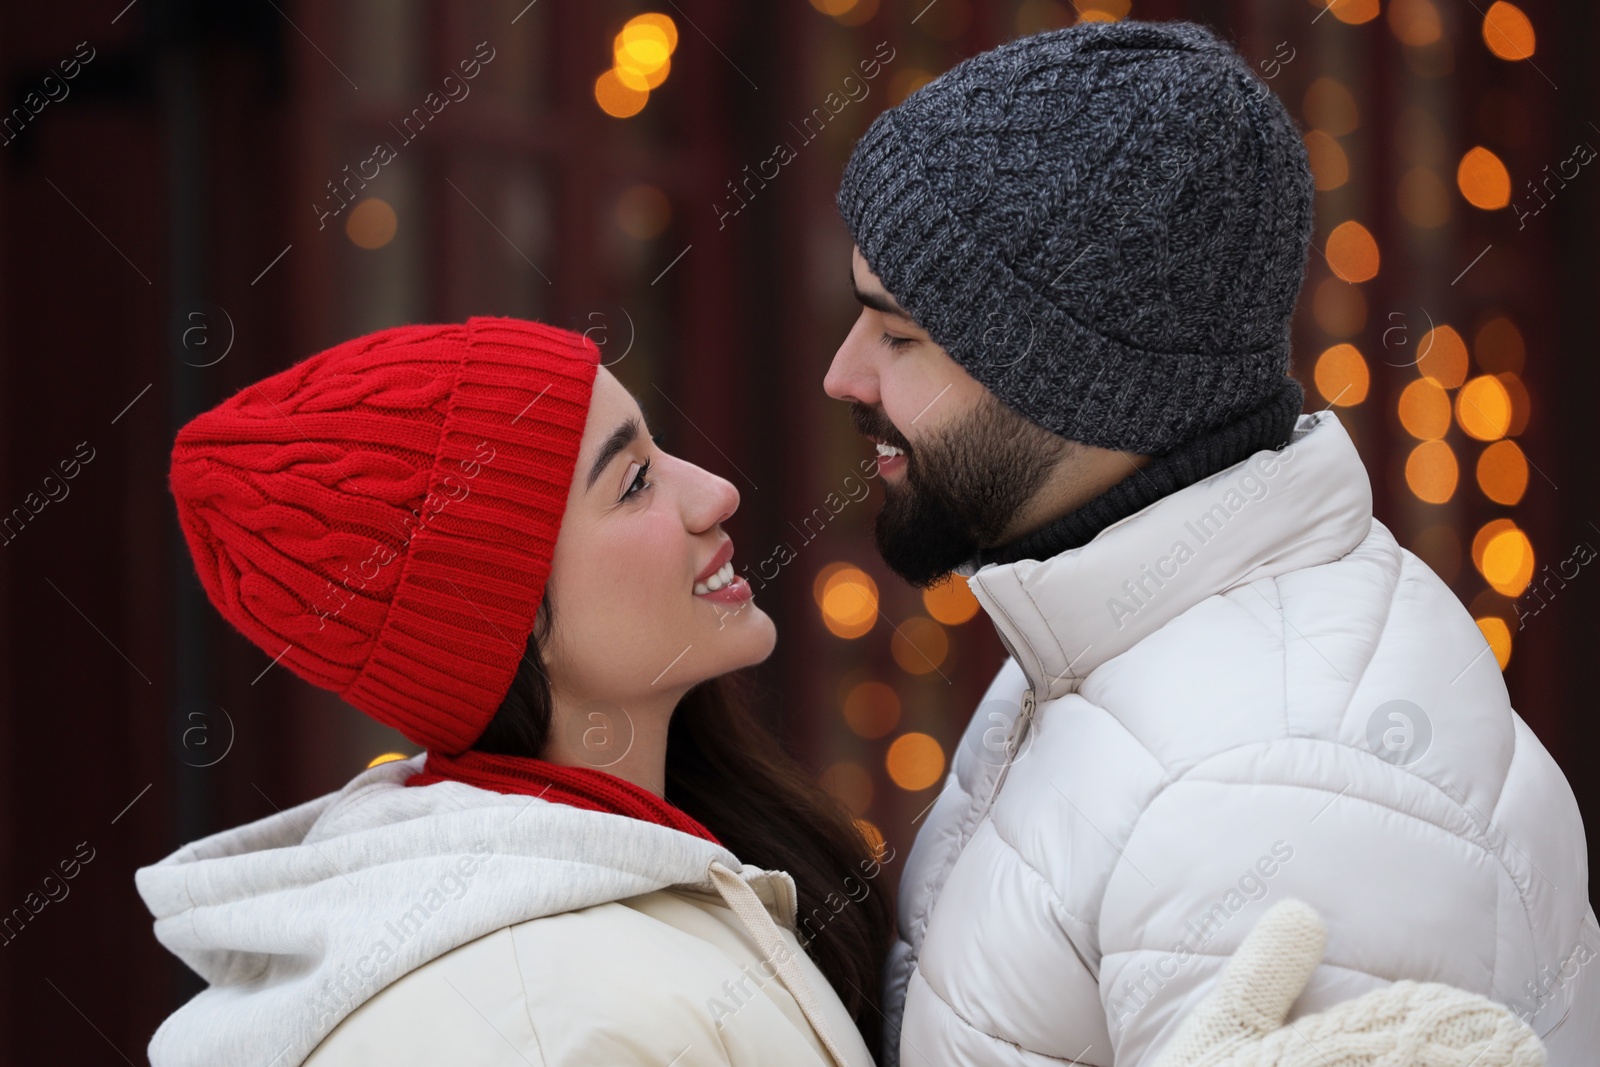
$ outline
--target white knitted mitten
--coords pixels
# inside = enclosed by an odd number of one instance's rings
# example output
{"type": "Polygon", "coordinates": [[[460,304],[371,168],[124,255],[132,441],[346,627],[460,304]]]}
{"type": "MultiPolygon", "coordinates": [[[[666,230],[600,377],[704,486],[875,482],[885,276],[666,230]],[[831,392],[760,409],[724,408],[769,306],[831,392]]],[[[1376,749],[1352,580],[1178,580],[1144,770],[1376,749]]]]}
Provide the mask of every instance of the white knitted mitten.
{"type": "Polygon", "coordinates": [[[1531,1029],[1497,1001],[1447,985],[1403,980],[1286,1024],[1285,1017],[1321,959],[1327,935],[1315,910],[1299,900],[1282,900],[1266,912],[1227,965],[1217,988],[1187,1017],[1155,1063],[1157,1067],[1545,1067],[1545,1049],[1531,1029]]]}

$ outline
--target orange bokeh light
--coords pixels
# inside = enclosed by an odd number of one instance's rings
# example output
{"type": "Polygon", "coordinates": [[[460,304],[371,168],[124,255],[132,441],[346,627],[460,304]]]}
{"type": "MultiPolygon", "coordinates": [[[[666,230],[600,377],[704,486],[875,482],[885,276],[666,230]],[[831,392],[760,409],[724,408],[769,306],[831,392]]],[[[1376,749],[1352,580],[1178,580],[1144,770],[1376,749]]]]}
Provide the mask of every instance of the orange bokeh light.
{"type": "Polygon", "coordinates": [[[1490,6],[1483,19],[1482,32],[1484,40],[1492,54],[1504,60],[1517,61],[1528,59],[1535,52],[1536,40],[1533,26],[1527,15],[1514,4],[1501,0],[1490,6]]]}
{"type": "Polygon", "coordinates": [[[903,790],[914,792],[928,788],[939,781],[944,771],[945,757],[942,747],[936,739],[926,733],[910,732],[900,736],[891,744],[886,755],[886,769],[892,781],[903,790]]]}
{"type": "Polygon", "coordinates": [[[1484,495],[1494,502],[1508,506],[1516,505],[1525,493],[1529,479],[1529,466],[1521,448],[1511,440],[1499,440],[1488,445],[1478,459],[1476,473],[1478,484],[1484,495]]]}
{"type": "Polygon", "coordinates": [[[964,577],[953,574],[940,583],[923,591],[922,598],[925,609],[932,618],[945,625],[959,625],[968,621],[976,615],[981,607],[964,577]]]}
{"type": "Polygon", "coordinates": [[[1512,410],[1511,397],[1504,384],[1494,375],[1481,375],[1470,380],[1460,389],[1456,399],[1456,418],[1463,431],[1478,440],[1491,441],[1504,437],[1511,424],[1512,410]]]}
{"type": "Polygon", "coordinates": [[[1447,502],[1454,493],[1459,477],[1459,471],[1455,455],[1449,444],[1442,440],[1429,440],[1417,445],[1408,456],[1405,468],[1406,482],[1411,491],[1421,500],[1428,503],[1439,504],[1447,502]]]}
{"type": "Polygon", "coordinates": [[[1378,245],[1369,230],[1358,222],[1351,220],[1340,224],[1329,235],[1325,249],[1325,255],[1334,273],[1345,281],[1355,283],[1365,282],[1376,276],[1379,270],[1380,258],[1378,245]]]}
{"type": "Polygon", "coordinates": [[[891,653],[897,664],[911,674],[924,674],[936,671],[948,655],[949,641],[943,627],[933,620],[920,616],[915,616],[899,623],[891,640],[891,653]]]}
{"type": "Polygon", "coordinates": [[[1457,167],[1457,184],[1464,198],[1474,206],[1484,210],[1495,210],[1506,207],[1510,200],[1511,182],[1508,170],[1496,154],[1481,146],[1474,146],[1463,155],[1457,167]]]}
{"type": "Polygon", "coordinates": [[[1319,393],[1332,405],[1347,407],[1361,403],[1367,396],[1370,383],[1370,377],[1366,362],[1359,350],[1346,342],[1329,347],[1319,356],[1314,369],[1314,381],[1319,393]]]}
{"type": "Polygon", "coordinates": [[[606,114],[618,118],[631,117],[643,109],[649,98],[649,91],[631,86],[622,80],[616,69],[611,69],[598,76],[594,86],[594,96],[597,103],[606,114]]]}
{"type": "Polygon", "coordinates": [[[1430,378],[1423,377],[1409,383],[1402,392],[1398,402],[1398,414],[1402,425],[1410,435],[1421,440],[1441,439],[1448,432],[1452,419],[1452,406],[1448,393],[1430,378]]]}
{"type": "Polygon", "coordinates": [[[1468,368],[1468,356],[1466,346],[1460,335],[1452,326],[1438,325],[1428,331],[1419,344],[1417,366],[1419,371],[1442,387],[1448,389],[1457,388],[1465,381],[1468,368]]]}
{"type": "Polygon", "coordinates": [[[901,702],[896,690],[882,682],[870,680],[854,685],[844,698],[842,711],[847,724],[854,733],[866,739],[874,739],[884,736],[898,725],[901,715],[901,702]]]}
{"type": "Polygon", "coordinates": [[[825,582],[820,605],[824,625],[836,636],[849,639],[861,637],[872,629],[878,616],[878,589],[872,578],[859,568],[847,566],[832,574],[825,582]]]}

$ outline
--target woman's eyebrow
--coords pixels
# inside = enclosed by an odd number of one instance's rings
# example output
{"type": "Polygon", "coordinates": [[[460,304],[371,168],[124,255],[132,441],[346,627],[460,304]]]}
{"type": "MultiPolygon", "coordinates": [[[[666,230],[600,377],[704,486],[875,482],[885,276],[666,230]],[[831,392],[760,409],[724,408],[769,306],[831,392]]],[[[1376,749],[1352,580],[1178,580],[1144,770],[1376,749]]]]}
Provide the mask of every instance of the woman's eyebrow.
{"type": "Polygon", "coordinates": [[[586,490],[591,489],[601,473],[610,462],[642,434],[642,426],[636,418],[629,417],[612,431],[599,450],[587,478],[586,490]]]}

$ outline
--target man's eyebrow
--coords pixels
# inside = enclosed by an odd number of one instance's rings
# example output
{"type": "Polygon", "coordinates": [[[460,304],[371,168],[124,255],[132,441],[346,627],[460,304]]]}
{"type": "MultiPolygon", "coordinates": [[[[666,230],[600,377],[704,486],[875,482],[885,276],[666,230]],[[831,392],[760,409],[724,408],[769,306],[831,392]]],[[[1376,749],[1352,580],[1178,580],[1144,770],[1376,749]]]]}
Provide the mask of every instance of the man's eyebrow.
{"type": "Polygon", "coordinates": [[[592,465],[587,478],[586,490],[591,489],[601,473],[614,458],[642,435],[643,429],[637,418],[629,417],[613,430],[602,445],[592,465]]]}
{"type": "Polygon", "coordinates": [[[863,292],[857,285],[852,268],[849,276],[851,289],[856,300],[864,306],[890,316],[901,319],[915,326],[915,321],[905,310],[901,308],[889,296],[863,292]]]}

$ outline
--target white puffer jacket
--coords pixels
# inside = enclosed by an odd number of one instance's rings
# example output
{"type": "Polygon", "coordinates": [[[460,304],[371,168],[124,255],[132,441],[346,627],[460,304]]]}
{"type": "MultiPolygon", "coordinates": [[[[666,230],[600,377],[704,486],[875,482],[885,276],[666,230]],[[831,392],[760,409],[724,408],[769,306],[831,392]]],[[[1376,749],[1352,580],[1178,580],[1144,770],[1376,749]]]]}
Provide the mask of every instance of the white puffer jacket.
{"type": "Polygon", "coordinates": [[[153,1067],[433,1067],[444,1064],[532,1067],[870,1067],[869,1051],[843,1005],[795,938],[796,890],[789,874],[743,865],[721,845],[642,820],[449,782],[408,789],[402,782],[422,768],[419,756],[370,768],[335,793],[193,843],[135,874],[138,889],[154,916],[156,937],[210,984],[163,1022],[147,1049],[153,1067]]]}
{"type": "Polygon", "coordinates": [[[1327,953],[1291,1013],[1292,1020],[1404,978],[1446,983],[1506,1003],[1544,1039],[1551,1067],[1593,1067],[1600,1053],[1600,936],[1589,902],[1584,831],[1571,789],[1551,757],[1511,706],[1497,663],[1476,624],[1441,580],[1372,517],[1369,479],[1352,442],[1332,412],[1301,416],[1289,447],[1256,455],[1112,525],[1087,545],[1046,560],[983,567],[968,581],[1011,653],[979,706],[908,858],[900,890],[899,934],[886,978],[887,1064],[1037,1065],[1066,1062],[1121,1067],[1149,1064],[1208,990],[1263,910],[1282,897],[1307,901],[1328,924],[1327,953]]]}

